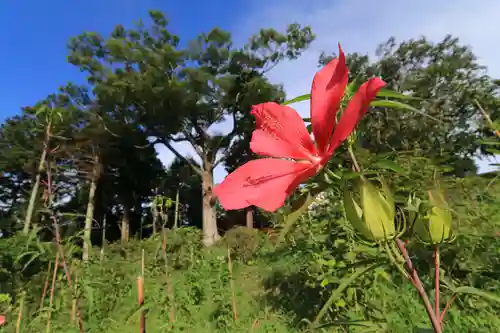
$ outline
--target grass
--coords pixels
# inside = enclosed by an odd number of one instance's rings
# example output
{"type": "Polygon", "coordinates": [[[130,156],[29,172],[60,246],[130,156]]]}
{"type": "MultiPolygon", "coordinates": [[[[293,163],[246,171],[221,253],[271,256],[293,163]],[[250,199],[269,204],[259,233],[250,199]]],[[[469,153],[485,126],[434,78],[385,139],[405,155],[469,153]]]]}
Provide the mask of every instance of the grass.
{"type": "MultiPolygon", "coordinates": [[[[294,229],[285,246],[275,247],[263,233],[242,228],[231,230],[219,245],[208,249],[201,247],[199,230],[183,228],[167,233],[167,268],[165,267],[160,234],[142,241],[133,240],[126,244],[113,244],[107,247],[101,262],[98,248],[93,250],[94,256],[86,266],[74,258],[71,264],[72,279],[78,281],[76,292],[86,332],[126,333],[139,331],[140,312],[145,311],[147,332],[230,332],[281,333],[306,332],[308,322],[313,320],[335,287],[349,271],[345,269],[351,245],[349,239],[331,231],[340,229],[341,221],[330,221],[323,216],[305,219],[294,229]],[[145,305],[138,307],[136,278],[142,274],[142,255],[144,249],[144,267],[145,305]],[[232,272],[228,264],[228,247],[231,254],[232,272]]],[[[56,276],[52,308],[47,295],[39,307],[45,279],[53,274],[47,270],[48,263],[54,261],[55,256],[50,244],[35,244],[20,236],[1,241],[2,289],[16,296],[12,306],[5,300],[1,310],[6,313],[8,323],[0,332],[15,332],[22,291],[25,295],[19,333],[45,333],[50,312],[50,331],[60,333],[79,332],[75,317],[74,300],[60,269],[56,276]],[[16,261],[20,253],[32,250],[38,255],[25,256],[16,261]]],[[[317,332],[424,332],[429,326],[424,309],[412,288],[390,269],[380,268],[372,275],[361,278],[334,303],[317,332]]],[[[499,296],[500,240],[493,233],[500,225],[500,195],[496,194],[487,198],[469,198],[466,207],[480,208],[483,216],[462,222],[460,237],[443,254],[443,265],[449,283],[474,286],[499,296]]],[[[500,333],[500,306],[474,296],[460,296],[448,313],[444,331],[450,333],[500,333]]],[[[429,254],[424,250],[415,250],[416,261],[422,276],[429,270],[429,254]]],[[[443,300],[450,296],[450,291],[443,287],[443,300]]],[[[68,256],[76,249],[67,245],[68,256]]],[[[424,278],[424,284],[431,285],[431,278],[424,278]]],[[[326,215],[337,216],[325,209],[326,215]]],[[[461,213],[471,214],[466,208],[461,213]]],[[[491,193],[500,193],[494,187],[491,193]]]]}

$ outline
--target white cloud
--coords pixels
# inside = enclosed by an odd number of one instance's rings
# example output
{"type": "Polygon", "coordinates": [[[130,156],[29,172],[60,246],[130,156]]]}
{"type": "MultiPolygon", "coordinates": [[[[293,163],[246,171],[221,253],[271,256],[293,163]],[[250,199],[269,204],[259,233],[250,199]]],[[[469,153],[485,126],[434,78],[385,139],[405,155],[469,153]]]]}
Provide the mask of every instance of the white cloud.
{"type": "MultiPolygon", "coordinates": [[[[438,41],[448,34],[459,37],[462,43],[469,45],[479,58],[480,63],[487,66],[492,77],[500,77],[500,50],[496,42],[500,36],[500,21],[497,16],[500,11],[500,0],[483,0],[479,1],[465,0],[443,1],[429,0],[411,1],[391,0],[381,1],[359,0],[314,0],[310,1],[296,0],[253,0],[246,12],[242,13],[233,32],[236,39],[243,40],[263,27],[272,27],[282,30],[290,23],[295,22],[311,26],[317,38],[311,47],[299,59],[278,65],[268,76],[275,83],[283,83],[288,96],[293,97],[308,92],[312,78],[317,69],[318,58],[322,51],[336,51],[336,46],[339,41],[346,52],[358,52],[373,55],[378,44],[393,36],[400,41],[421,36],[425,36],[434,41],[438,41]]],[[[302,103],[295,108],[305,117],[309,112],[307,103],[302,103]]],[[[488,169],[488,162],[479,161],[481,171],[488,169]]],[[[216,173],[217,180],[223,179],[224,175],[219,169],[216,173]]]]}

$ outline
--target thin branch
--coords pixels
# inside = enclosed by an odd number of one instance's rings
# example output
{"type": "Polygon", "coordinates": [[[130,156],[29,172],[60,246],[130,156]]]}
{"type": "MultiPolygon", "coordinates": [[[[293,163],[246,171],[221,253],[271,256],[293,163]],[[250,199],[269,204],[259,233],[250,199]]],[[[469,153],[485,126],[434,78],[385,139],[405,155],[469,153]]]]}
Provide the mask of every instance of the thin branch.
{"type": "Polygon", "coordinates": [[[495,125],[492,120],[488,113],[484,110],[476,98],[475,100],[475,102],[482,114],[488,124],[490,128],[495,134],[496,136],[500,138],[500,130],[495,129],[495,125]]]}
{"type": "Polygon", "coordinates": [[[408,254],[405,244],[400,239],[396,239],[396,244],[401,252],[405,260],[408,271],[410,275],[410,281],[414,286],[417,290],[424,304],[427,313],[433,327],[435,333],[442,333],[441,322],[435,313],[431,303],[427,295],[420,279],[411,259],[408,254]]]}
{"type": "MultiPolygon", "coordinates": [[[[217,160],[213,162],[213,169],[215,169],[215,167],[216,167],[221,163],[225,161],[227,157],[225,156],[223,156],[217,160]]],[[[215,156],[214,160],[216,159],[216,154],[213,155],[215,156]]],[[[225,155],[226,151],[222,154],[225,155]]]]}
{"type": "MultiPolygon", "coordinates": [[[[188,141],[192,146],[196,153],[201,156],[203,155],[203,151],[202,150],[197,143],[197,139],[192,135],[188,132],[186,131],[182,133],[185,135],[185,140],[182,141],[188,141]]],[[[206,141],[206,135],[204,132],[203,134],[199,134],[201,138],[201,140],[204,144],[206,141]]],[[[174,141],[177,142],[181,142],[179,141],[174,141]]]]}
{"type": "Polygon", "coordinates": [[[197,173],[201,176],[203,175],[203,173],[200,167],[191,162],[190,160],[178,152],[168,141],[169,140],[162,140],[161,142],[178,158],[184,161],[197,173]]]}
{"type": "Polygon", "coordinates": [[[352,160],[353,164],[353,168],[354,168],[356,172],[361,173],[361,169],[356,158],[353,150],[351,145],[348,146],[348,151],[352,160]]]}
{"type": "Polygon", "coordinates": [[[448,310],[454,301],[456,300],[457,294],[453,294],[452,296],[447,302],[444,309],[443,310],[441,314],[440,319],[441,324],[443,323],[445,316],[448,310]]]}
{"type": "Polygon", "coordinates": [[[112,136],[120,138],[118,137],[121,137],[117,134],[116,134],[109,129],[106,125],[102,116],[96,113],[95,115],[101,120],[103,128],[105,128],[103,129],[112,135],[112,136]]]}

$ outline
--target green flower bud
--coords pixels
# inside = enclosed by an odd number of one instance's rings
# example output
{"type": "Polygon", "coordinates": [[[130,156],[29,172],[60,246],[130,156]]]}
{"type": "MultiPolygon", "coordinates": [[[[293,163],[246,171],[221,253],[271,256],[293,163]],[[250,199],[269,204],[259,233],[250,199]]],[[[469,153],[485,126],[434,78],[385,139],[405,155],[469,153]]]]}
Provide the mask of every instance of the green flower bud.
{"type": "Polygon", "coordinates": [[[368,240],[377,242],[384,241],[394,238],[397,234],[395,226],[395,207],[394,200],[385,182],[381,179],[382,191],[380,191],[363,176],[360,182],[360,204],[357,203],[350,192],[346,190],[344,192],[344,206],[346,217],[357,231],[368,240]]]}
{"type": "Polygon", "coordinates": [[[449,241],[452,237],[452,215],[447,203],[442,192],[438,190],[431,190],[428,192],[429,196],[430,207],[427,211],[426,214],[418,218],[415,223],[414,229],[421,241],[434,245],[449,241]]]}
{"type": "Polygon", "coordinates": [[[413,230],[413,228],[417,221],[421,216],[423,214],[425,214],[425,210],[423,202],[420,198],[416,197],[415,194],[409,196],[407,203],[406,209],[408,212],[408,226],[410,230],[413,230]]]}

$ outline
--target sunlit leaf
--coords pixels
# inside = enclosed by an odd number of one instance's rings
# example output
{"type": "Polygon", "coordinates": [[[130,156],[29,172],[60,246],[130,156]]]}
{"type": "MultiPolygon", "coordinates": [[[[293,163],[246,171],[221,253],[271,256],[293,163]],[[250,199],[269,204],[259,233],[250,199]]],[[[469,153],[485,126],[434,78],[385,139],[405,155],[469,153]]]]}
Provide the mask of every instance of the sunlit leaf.
{"type": "Polygon", "coordinates": [[[342,174],[342,178],[345,180],[350,180],[358,178],[361,174],[357,172],[351,171],[347,171],[342,174]]]}
{"type": "Polygon", "coordinates": [[[496,295],[491,293],[486,292],[476,288],[468,286],[462,286],[464,287],[459,287],[453,290],[454,294],[466,294],[475,296],[499,303],[500,303],[500,295],[496,295]]]}
{"type": "Polygon", "coordinates": [[[347,275],[340,280],[338,286],[332,293],[315,318],[310,324],[310,328],[313,329],[318,328],[321,320],[334,303],[339,300],[345,290],[357,279],[363,275],[375,269],[381,265],[381,263],[376,263],[368,266],[364,266],[356,268],[352,274],[347,275]]]}
{"type": "Polygon", "coordinates": [[[398,92],[387,89],[382,89],[377,93],[377,97],[384,97],[400,99],[411,100],[420,100],[420,98],[415,97],[402,94],[398,92]]]}
{"type": "Polygon", "coordinates": [[[409,105],[398,101],[386,100],[375,100],[370,103],[370,106],[375,107],[391,108],[414,112],[420,114],[433,120],[438,122],[442,122],[436,118],[429,115],[424,112],[413,107],[409,105]]]}
{"type": "Polygon", "coordinates": [[[305,101],[310,99],[310,94],[305,94],[300,96],[299,96],[287,101],[286,101],[281,104],[286,105],[299,102],[305,101]]]}
{"type": "Polygon", "coordinates": [[[375,162],[372,166],[375,168],[377,168],[389,170],[393,171],[397,173],[401,173],[401,174],[405,172],[403,168],[393,161],[389,160],[382,160],[375,162]]]}
{"type": "Polygon", "coordinates": [[[500,154],[500,149],[490,148],[485,149],[490,153],[493,154],[497,155],[500,154]]]}
{"type": "Polygon", "coordinates": [[[282,230],[280,231],[279,240],[280,244],[283,240],[284,242],[285,237],[290,230],[293,225],[302,215],[307,209],[314,201],[319,194],[323,192],[324,188],[315,188],[308,192],[303,194],[292,204],[293,208],[292,212],[288,214],[285,218],[282,230]]]}
{"type": "Polygon", "coordinates": [[[500,140],[491,138],[487,139],[477,141],[481,144],[486,145],[500,145],[500,140]]]}

